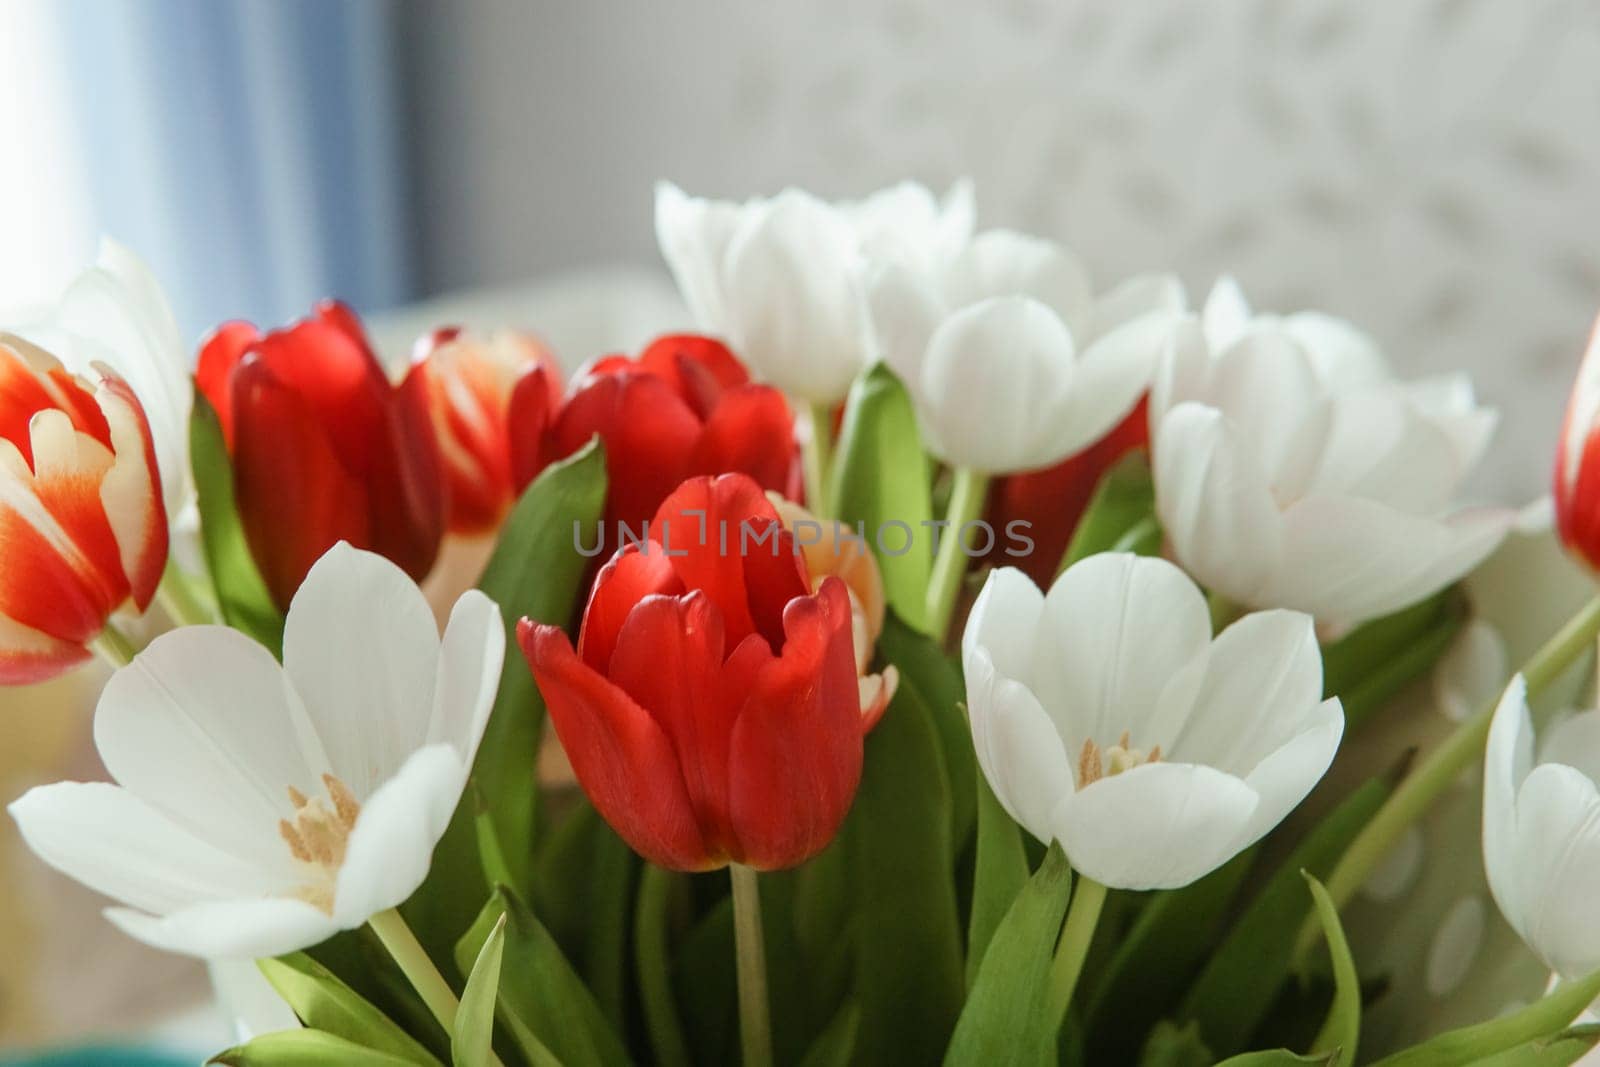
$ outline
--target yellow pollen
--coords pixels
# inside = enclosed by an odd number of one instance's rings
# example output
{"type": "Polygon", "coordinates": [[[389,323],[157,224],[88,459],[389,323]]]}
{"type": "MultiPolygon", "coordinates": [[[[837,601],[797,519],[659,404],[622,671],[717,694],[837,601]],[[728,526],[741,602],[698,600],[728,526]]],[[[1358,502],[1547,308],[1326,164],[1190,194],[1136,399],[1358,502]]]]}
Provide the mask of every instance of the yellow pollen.
{"type": "Polygon", "coordinates": [[[349,836],[360,813],[360,805],[344,783],[329,773],[322,776],[326,797],[309,798],[291,785],[286,789],[295,814],[293,820],[280,820],[278,829],[293,858],[308,869],[308,882],[295,890],[294,895],[328,914],[332,913],[338,871],[344,862],[349,836]]]}
{"type": "Polygon", "coordinates": [[[1162,749],[1158,744],[1147,752],[1132,746],[1129,731],[1124,731],[1117,743],[1103,750],[1091,739],[1086,739],[1079,755],[1077,771],[1077,789],[1083,789],[1104,777],[1112,776],[1144,764],[1160,762],[1162,749]]]}

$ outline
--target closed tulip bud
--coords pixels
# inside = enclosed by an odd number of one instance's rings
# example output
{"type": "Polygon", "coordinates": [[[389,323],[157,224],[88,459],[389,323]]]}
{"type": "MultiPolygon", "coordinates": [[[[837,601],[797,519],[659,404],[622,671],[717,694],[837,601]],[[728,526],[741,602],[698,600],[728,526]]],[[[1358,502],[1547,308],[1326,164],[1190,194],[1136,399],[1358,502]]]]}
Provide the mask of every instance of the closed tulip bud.
{"type": "Polygon", "coordinates": [[[1593,568],[1600,569],[1600,431],[1600,357],[1600,320],[1597,321],[1570,396],[1563,429],[1558,444],[1553,483],[1553,492],[1558,532],[1567,548],[1593,568]]]}
{"type": "Polygon", "coordinates": [[[168,526],[156,456],[146,413],[125,380],[99,365],[92,382],[68,373],[53,355],[13,335],[0,333],[0,541],[6,561],[0,585],[0,684],[22,684],[46,679],[89,657],[88,645],[101,633],[112,613],[127,608],[142,613],[152,599],[168,558],[168,526]]]}
{"type": "Polygon", "coordinates": [[[286,328],[262,334],[246,322],[225,323],[203,344],[197,374],[198,385],[218,412],[231,456],[240,515],[250,549],[276,602],[284,609],[315,561],[340,540],[387,557],[414,579],[423,578],[434,562],[445,525],[444,482],[421,378],[410,377],[398,388],[389,381],[373,353],[355,314],[340,302],[319,303],[311,317],[286,328]]]}
{"type": "Polygon", "coordinates": [[[828,576],[813,593],[795,544],[757,483],[742,474],[688,480],[664,502],[651,525],[651,541],[626,545],[599,573],[584,615],[576,649],[560,628],[522,620],[518,638],[580,784],[603,817],[635,849],[652,862],[677,870],[707,870],[733,863],[764,870],[793,867],[821,851],[833,838],[853,799],[861,774],[864,734],[875,721],[860,708],[850,598],[843,580],[828,576]]]}
{"type": "Polygon", "coordinates": [[[448,527],[452,533],[469,535],[490,532],[498,526],[516,497],[507,420],[513,394],[520,389],[531,391],[539,402],[552,407],[559,402],[562,385],[560,368],[552,355],[535,337],[507,330],[480,337],[453,327],[435,331],[419,340],[409,377],[418,379],[424,392],[447,483],[448,527]]]}

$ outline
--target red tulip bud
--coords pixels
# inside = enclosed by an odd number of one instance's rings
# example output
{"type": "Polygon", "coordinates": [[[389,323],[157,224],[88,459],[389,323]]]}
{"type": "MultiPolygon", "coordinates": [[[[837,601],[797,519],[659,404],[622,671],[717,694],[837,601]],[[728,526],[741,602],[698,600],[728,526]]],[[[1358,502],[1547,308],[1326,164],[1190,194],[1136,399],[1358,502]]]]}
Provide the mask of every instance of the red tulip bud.
{"type": "Polygon", "coordinates": [[[1557,449],[1553,485],[1557,530],[1567,548],[1594,569],[1600,570],[1600,318],[1596,324],[1572,389],[1557,449]]]}

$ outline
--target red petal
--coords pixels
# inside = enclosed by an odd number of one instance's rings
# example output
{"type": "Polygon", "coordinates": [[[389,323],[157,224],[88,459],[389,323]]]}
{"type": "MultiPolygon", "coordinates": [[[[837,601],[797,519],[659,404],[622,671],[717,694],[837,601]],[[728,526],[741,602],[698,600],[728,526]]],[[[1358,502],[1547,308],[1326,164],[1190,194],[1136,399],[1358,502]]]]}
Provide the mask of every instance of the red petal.
{"type": "Polygon", "coordinates": [[[68,415],[75,429],[88,434],[101,444],[110,447],[109,430],[91,392],[46,351],[14,335],[0,334],[0,437],[14,444],[31,467],[33,460],[30,427],[31,418],[40,411],[55,409],[63,411],[68,415]]]}
{"type": "Polygon", "coordinates": [[[120,566],[127,578],[135,606],[141,613],[149,606],[163,575],[169,547],[169,530],[153,438],[144,409],[127,382],[109,372],[102,377],[96,396],[112,436],[115,460],[99,486],[99,498],[116,541],[120,566]]]}
{"type": "Polygon", "coordinates": [[[508,405],[506,424],[510,469],[514,486],[518,492],[530,483],[552,459],[548,432],[560,405],[559,379],[545,366],[536,366],[520,377],[513,387],[508,405]]]}
{"type": "MultiPolygon", "coordinates": [[[[263,361],[280,384],[300,395],[308,408],[326,428],[328,438],[346,468],[360,475],[372,470],[378,463],[378,451],[388,444],[385,412],[393,389],[364,340],[352,336],[349,310],[327,310],[325,316],[302,321],[285,329],[271,331],[256,341],[242,362],[263,361]]],[[[235,384],[234,405],[238,410],[238,388],[235,384]]]]}
{"type": "Polygon", "coordinates": [[[691,806],[709,851],[720,859],[736,847],[728,808],[728,776],[730,732],[744,692],[723,687],[724,630],[718,610],[702,593],[694,592],[682,597],[650,596],[635,605],[621,629],[606,676],[653,717],[673,746],[691,806]]]}
{"type": "Polygon", "coordinates": [[[669,561],[659,548],[649,541],[641,545],[633,542],[625,546],[598,572],[584,616],[579,641],[579,654],[587,664],[604,675],[608,673],[619,633],[634,607],[647,596],[682,594],[684,590],[669,561]]]}
{"type": "Polygon", "coordinates": [[[733,822],[741,853],[733,858],[763,871],[794,866],[817,854],[832,840],[849,808],[860,780],[863,754],[863,725],[851,637],[849,599],[840,580],[830,577],[814,596],[792,601],[784,615],[786,638],[781,656],[759,665],[733,728],[729,767],[729,792],[733,822]]]}
{"type": "Polygon", "coordinates": [[[808,587],[803,562],[789,533],[760,486],[746,475],[730,474],[714,478],[699,477],[686,480],[661,505],[651,525],[651,538],[663,544],[685,588],[704,590],[721,611],[730,644],[736,645],[752,632],[760,633],[775,650],[783,640],[783,611],[791,600],[808,595],[808,587]]]}
{"type": "Polygon", "coordinates": [[[653,863],[675,870],[708,870],[724,862],[709,853],[694,816],[671,742],[656,721],[621,690],[580,661],[561,629],[524,620],[518,627],[518,640],[547,706],[551,722],[585,793],[603,817],[629,845],[653,863]]]}
{"type": "Polygon", "coordinates": [[[384,447],[378,448],[374,465],[365,475],[369,482],[370,518],[375,550],[398,565],[419,582],[433,567],[446,526],[446,491],[443,468],[431,425],[427,397],[420,380],[407,381],[393,393],[386,411],[384,447]]]}
{"type": "Polygon", "coordinates": [[[689,466],[690,474],[745,473],[766,489],[782,493],[789,488],[800,465],[800,457],[790,410],[781,392],[768,386],[748,385],[728,390],[712,411],[694,450],[689,466]]]}
{"type": "Polygon", "coordinates": [[[651,343],[639,357],[638,366],[665,379],[700,418],[706,419],[725,391],[749,383],[749,373],[727,346],[714,338],[690,334],[664,336],[651,343]]]}
{"type": "Polygon", "coordinates": [[[240,515],[251,550],[279,607],[286,608],[312,564],[341,539],[359,548],[374,548],[368,510],[368,484],[345,466],[310,401],[276,379],[265,362],[247,359],[235,374],[233,388],[236,415],[235,478],[240,515]]]}
{"type": "Polygon", "coordinates": [[[259,332],[250,322],[232,321],[221,325],[202,343],[196,373],[196,385],[216,411],[228,446],[233,448],[233,408],[231,386],[231,378],[248,349],[260,337],[259,332]]]}
{"type": "MultiPolygon", "coordinates": [[[[55,639],[72,644],[84,644],[100,632],[108,615],[127,597],[128,590],[119,568],[114,575],[107,575],[79,550],[59,521],[45,510],[35,484],[17,452],[8,445],[0,445],[0,452],[10,451],[10,457],[0,456],[0,558],[6,562],[0,573],[0,615],[55,639]],[[75,559],[65,558],[61,546],[75,559]]],[[[76,513],[97,505],[98,484],[97,480],[78,486],[57,485],[49,495],[59,503],[73,494],[80,498],[79,504],[67,510],[76,513]]]]}
{"type": "Polygon", "coordinates": [[[0,615],[0,686],[27,685],[47,680],[91,658],[91,653],[82,645],[59,640],[0,615]]]}

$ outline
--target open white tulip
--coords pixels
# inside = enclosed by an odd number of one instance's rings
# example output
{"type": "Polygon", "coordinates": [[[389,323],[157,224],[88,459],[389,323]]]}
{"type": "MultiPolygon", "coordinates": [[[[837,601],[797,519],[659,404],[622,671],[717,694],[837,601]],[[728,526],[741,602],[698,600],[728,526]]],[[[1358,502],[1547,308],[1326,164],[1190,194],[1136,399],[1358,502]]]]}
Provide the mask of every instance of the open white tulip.
{"type": "Polygon", "coordinates": [[[997,229],[980,234],[940,270],[917,269],[902,262],[885,263],[873,271],[867,288],[876,352],[908,386],[929,450],[953,465],[999,474],[1045,467],[1089,445],[1124,418],[1145,391],[1183,301],[1181,285],[1157,278],[1136,279],[1095,302],[1086,273],[1070,253],[1052,242],[997,229]]]}
{"type": "Polygon", "coordinates": [[[972,213],[970,186],[959,182],[941,204],[925,188],[908,183],[886,189],[860,202],[829,204],[799,189],[787,189],[774,197],[738,203],[692,198],[670,183],[660,183],[656,193],[656,230],[661,250],[699,327],[726,338],[758,377],[813,405],[840,401],[867,360],[868,340],[863,292],[864,273],[871,263],[892,259],[932,270],[970,237],[972,213]]]}
{"type": "Polygon", "coordinates": [[[1224,284],[1207,304],[1204,326],[1192,319],[1178,328],[1151,395],[1151,431],[1158,512],[1177,559],[1201,582],[1244,606],[1302,609],[1333,627],[1351,625],[1400,609],[1435,592],[1470,570],[1494,549],[1516,518],[1506,509],[1454,510],[1451,500],[1486,448],[1497,418],[1475,403],[1470,382],[1460,377],[1403,383],[1391,378],[1375,346],[1354,328],[1322,315],[1245,319],[1233,286],[1224,284]]]}
{"type": "Polygon", "coordinates": [[[1595,923],[1594,892],[1600,876],[1600,710],[1587,710],[1565,717],[1545,732],[1537,762],[1524,678],[1515,676],[1497,706],[1488,738],[1484,766],[1483,833],[1484,862],[1491,892],[1509,924],[1549,967],[1565,977],[1578,977],[1600,968],[1600,924],[1595,923]]]}
{"type": "Polygon", "coordinates": [[[288,611],[282,667],[268,650],[233,629],[187,626],[159,637],[107,683],[96,712],[94,740],[115,783],[61,783],[33,789],[9,807],[26,842],[46,863],[123,904],[105,913],[125,933],[162,949],[210,959],[257,958],[305,948],[400,904],[420,885],[462,792],[494,698],[504,653],[505,631],[495,604],[473,591],[458,600],[442,640],[423,595],[394,563],[339,543],[314,565],[288,611]]]}
{"type": "Polygon", "coordinates": [[[1281,610],[1245,616],[1213,640],[1205,598],[1184,572],[1162,560],[1108,552],[1069,567],[1045,595],[1022,572],[1006,567],[992,572],[969,618],[962,644],[972,733],[979,765],[1004,808],[1040,842],[1059,841],[1076,870],[1098,883],[1125,889],[1174,888],[1197,880],[1257,840],[1293,809],[1327,770],[1342,736],[1344,714],[1337,699],[1322,700],[1321,660],[1309,616],[1281,610]]]}

